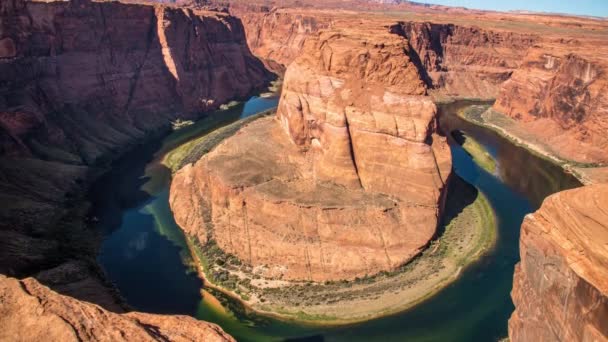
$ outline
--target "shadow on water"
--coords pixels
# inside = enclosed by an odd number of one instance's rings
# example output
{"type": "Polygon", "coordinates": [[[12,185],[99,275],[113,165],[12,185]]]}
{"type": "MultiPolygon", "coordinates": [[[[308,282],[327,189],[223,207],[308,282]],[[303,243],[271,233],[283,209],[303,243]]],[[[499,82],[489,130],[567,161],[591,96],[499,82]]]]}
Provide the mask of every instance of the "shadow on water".
{"type": "Polygon", "coordinates": [[[582,186],[578,180],[570,174],[564,172],[560,166],[536,156],[525,149],[515,145],[495,132],[473,124],[455,115],[450,115],[477,103],[470,101],[460,101],[455,103],[447,104],[440,106],[441,117],[440,122],[441,129],[458,143],[462,144],[466,138],[462,134],[467,134],[473,137],[483,145],[496,160],[498,164],[498,178],[509,187],[526,197],[532,205],[534,209],[538,208],[546,197],[556,192],[582,186]]]}
{"type": "Polygon", "coordinates": [[[279,99],[252,97],[249,101],[225,110],[214,112],[195,123],[172,133],[162,139],[146,143],[127,154],[113,165],[112,170],[103,176],[92,188],[90,196],[94,209],[91,214],[98,220],[96,227],[106,236],[97,258],[107,276],[117,287],[129,305],[139,310],[148,312],[195,315],[201,299],[202,281],[198,278],[193,268],[184,237],[174,220],[168,205],[168,193],[171,175],[170,170],[159,162],[163,154],[188,141],[244,117],[275,107],[279,99]]]}
{"type": "MultiPolygon", "coordinates": [[[[474,103],[461,102],[440,107],[440,127],[448,138],[452,155],[454,176],[448,196],[446,222],[452,219],[482,191],[497,215],[497,245],[478,261],[461,272],[459,279],[422,304],[402,313],[358,324],[339,327],[315,327],[261,317],[251,317],[230,311],[244,311],[227,303],[223,298],[206,293],[201,297],[201,283],[188,265],[191,261],[184,244],[184,238],[174,221],[168,206],[169,171],[156,161],[161,155],[193,137],[209,132],[242,116],[235,113],[204,120],[173,134],[162,141],[144,146],[121,163],[99,183],[93,194],[101,227],[107,235],[98,259],[111,280],[115,283],[129,304],[138,309],[151,312],[187,314],[216,323],[240,341],[266,341],[270,340],[305,341],[495,341],[507,335],[507,321],[513,310],[510,294],[514,266],[519,259],[518,242],[520,225],[525,215],[537,208],[544,197],[551,193],[579,185],[559,168],[517,147],[490,131],[470,124],[454,115],[456,111],[474,103]],[[474,138],[497,160],[499,170],[496,175],[490,174],[478,166],[449,133],[457,130],[474,138]]],[[[243,112],[247,106],[241,106],[239,110],[243,112]]]]}
{"type": "Polygon", "coordinates": [[[462,213],[464,209],[475,201],[479,193],[479,191],[473,186],[464,181],[462,178],[457,175],[453,175],[451,179],[447,194],[445,207],[441,223],[438,227],[437,236],[442,236],[446,228],[458,215],[462,213]]]}

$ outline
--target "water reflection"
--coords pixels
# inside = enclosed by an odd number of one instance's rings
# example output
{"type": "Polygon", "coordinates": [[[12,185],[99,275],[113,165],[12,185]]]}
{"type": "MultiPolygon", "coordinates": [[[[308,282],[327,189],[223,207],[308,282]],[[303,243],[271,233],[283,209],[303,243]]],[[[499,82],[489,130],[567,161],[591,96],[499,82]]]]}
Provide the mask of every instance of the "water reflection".
{"type": "Polygon", "coordinates": [[[463,101],[442,106],[440,110],[442,114],[440,120],[441,129],[447,132],[458,130],[473,136],[486,147],[491,155],[496,159],[498,166],[498,177],[511,188],[527,197],[534,209],[538,208],[544,199],[549,195],[562,190],[578,187],[582,185],[576,178],[567,173],[563,172],[562,168],[544,159],[538,157],[523,148],[514,145],[508,140],[501,137],[493,131],[479,127],[466,121],[455,115],[449,115],[465,108],[472,103],[463,101]]]}
{"type": "Polygon", "coordinates": [[[450,137],[454,173],[485,194],[496,213],[498,224],[498,240],[495,248],[477,263],[464,270],[458,280],[421,305],[400,314],[346,327],[322,328],[258,317],[237,316],[222,306],[221,299],[207,295],[201,300],[202,284],[189,266],[190,260],[181,231],[175,224],[168,205],[168,189],[171,173],[157,161],[165,153],[187,141],[238,119],[276,105],[277,99],[254,98],[245,105],[232,108],[221,115],[211,116],[179,131],[160,141],[149,143],[127,156],[102,179],[92,193],[101,228],[107,235],[98,259],[101,265],[129,303],[137,309],[150,312],[187,314],[216,323],[240,341],[292,340],[297,341],[494,341],[507,335],[507,321],[513,309],[510,295],[514,265],[519,259],[518,244],[520,224],[524,216],[538,206],[546,195],[563,189],[579,186],[578,182],[559,168],[516,147],[492,132],[475,126],[452,114],[471,103],[463,102],[442,106],[440,124],[442,131],[461,130],[482,144],[498,162],[499,168],[496,175],[488,173],[474,163],[471,157],[450,137]]]}
{"type": "Polygon", "coordinates": [[[192,125],[183,128],[162,139],[149,142],[130,152],[114,165],[111,171],[102,177],[93,187],[90,196],[95,208],[92,214],[99,219],[98,228],[106,236],[97,259],[110,280],[117,286],[127,303],[138,310],[150,312],[193,315],[197,312],[201,299],[202,282],[190,266],[191,261],[183,234],[174,221],[168,203],[168,187],[172,173],[159,162],[163,154],[185,142],[242,118],[277,106],[277,98],[252,97],[249,101],[226,110],[215,112],[192,125]]]}

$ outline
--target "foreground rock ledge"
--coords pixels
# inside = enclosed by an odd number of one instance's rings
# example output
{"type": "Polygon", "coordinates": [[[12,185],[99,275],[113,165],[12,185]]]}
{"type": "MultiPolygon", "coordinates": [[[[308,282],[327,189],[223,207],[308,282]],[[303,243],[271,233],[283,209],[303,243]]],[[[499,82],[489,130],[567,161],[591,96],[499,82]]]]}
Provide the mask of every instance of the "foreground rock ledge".
{"type": "Polygon", "coordinates": [[[509,322],[509,337],[513,341],[608,341],[608,255],[608,185],[594,185],[573,190],[565,191],[548,197],[538,211],[526,217],[522,226],[520,243],[521,263],[516,266],[512,295],[516,309],[509,322]]]}
{"type": "Polygon", "coordinates": [[[425,88],[417,69],[408,56],[407,39],[380,29],[359,31],[329,31],[307,40],[302,54],[287,70],[277,117],[262,119],[244,128],[193,165],[186,167],[177,173],[172,184],[170,203],[177,222],[189,235],[194,236],[203,244],[213,239],[224,252],[232,254],[253,267],[253,272],[265,278],[318,281],[348,279],[396,269],[418,254],[435,234],[446,182],[451,168],[450,153],[444,139],[435,134],[435,106],[425,94],[425,88]]]}
{"type": "Polygon", "coordinates": [[[81,301],[55,293],[32,278],[18,280],[0,275],[0,340],[21,341],[185,341],[198,341],[215,342],[235,340],[216,325],[200,321],[188,316],[166,316],[134,312],[123,314],[109,312],[96,305],[81,301]]]}

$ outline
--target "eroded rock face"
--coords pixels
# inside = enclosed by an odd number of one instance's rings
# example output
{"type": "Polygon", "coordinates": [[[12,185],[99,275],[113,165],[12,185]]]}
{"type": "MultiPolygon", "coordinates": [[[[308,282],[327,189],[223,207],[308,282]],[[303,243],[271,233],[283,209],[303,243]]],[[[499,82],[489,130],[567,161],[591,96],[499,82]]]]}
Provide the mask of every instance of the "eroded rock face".
{"type": "Polygon", "coordinates": [[[80,301],[55,293],[32,278],[21,280],[0,275],[0,340],[15,341],[154,341],[162,340],[173,341],[235,341],[228,334],[224,333],[220,327],[185,316],[164,316],[135,312],[120,314],[109,312],[96,305],[80,301]]]}
{"type": "Polygon", "coordinates": [[[516,267],[512,296],[516,309],[509,322],[509,337],[513,341],[608,341],[608,248],[608,185],[594,185],[558,193],[547,198],[539,210],[527,216],[523,222],[520,241],[521,262],[516,267]]]}
{"type": "Polygon", "coordinates": [[[285,8],[273,8],[272,4],[243,6],[238,0],[230,11],[243,18],[251,50],[269,64],[289,65],[300,53],[307,39],[313,39],[318,32],[328,29],[349,29],[353,27],[365,27],[373,29],[387,28],[393,33],[407,38],[410,46],[408,52],[433,97],[440,100],[451,98],[497,99],[494,109],[513,118],[534,138],[547,144],[545,150],[562,159],[583,163],[604,164],[608,162],[608,141],[604,132],[607,127],[606,72],[605,23],[581,18],[493,13],[460,9],[416,6],[412,4],[392,5],[391,9],[420,12],[420,16],[407,21],[397,21],[389,16],[366,12],[373,8],[380,9],[384,4],[367,7],[361,2],[349,1],[349,11],[338,10],[342,5],[331,2],[318,3],[310,1],[291,3],[285,8]]]}
{"type": "Polygon", "coordinates": [[[178,224],[189,234],[204,242],[212,238],[226,252],[236,255],[264,277],[315,281],[348,279],[394,269],[408,261],[424,247],[435,233],[446,183],[451,167],[450,153],[445,140],[435,134],[435,105],[425,95],[426,88],[407,53],[407,40],[384,30],[326,31],[305,43],[303,53],[288,68],[276,118],[265,118],[250,124],[192,166],[187,166],[176,174],[172,185],[170,202],[178,224]],[[206,213],[196,208],[207,208],[206,213]]]}
{"type": "Polygon", "coordinates": [[[0,126],[2,130],[2,155],[18,153],[39,156],[56,160],[59,153],[52,154],[51,148],[60,149],[68,157],[89,163],[105,156],[119,146],[125,146],[178,116],[188,116],[215,108],[230,99],[244,96],[267,81],[269,76],[259,61],[251,55],[246,45],[243,28],[239,20],[226,14],[160,6],[82,1],[47,3],[16,1],[3,2],[0,35],[4,43],[0,44],[1,54],[9,56],[0,65],[0,82],[6,85],[0,93],[0,126]]]}
{"type": "MultiPolygon", "coordinates": [[[[500,90],[500,86],[522,62],[523,58],[530,47],[541,39],[533,33],[524,33],[487,29],[471,26],[419,21],[398,22],[379,16],[371,16],[329,9],[323,10],[305,7],[299,8],[271,8],[271,6],[253,5],[246,6],[238,3],[231,6],[230,12],[243,19],[249,45],[253,52],[275,70],[282,70],[281,66],[286,67],[299,56],[307,39],[313,39],[319,32],[329,29],[348,29],[359,26],[374,30],[387,29],[391,32],[406,38],[410,46],[408,52],[412,62],[416,65],[423,80],[439,97],[495,98],[500,90]]],[[[310,4],[312,8],[324,6],[317,4],[310,4]]]]}
{"type": "Polygon", "coordinates": [[[407,37],[412,48],[411,53],[412,59],[416,61],[426,82],[443,96],[449,96],[475,98],[496,98],[501,84],[510,77],[512,72],[519,67],[526,51],[540,38],[536,35],[484,29],[478,27],[424,22],[401,22],[391,27],[392,32],[407,37]]]}
{"type": "Polygon", "coordinates": [[[523,124],[533,135],[547,142],[561,158],[586,163],[608,163],[608,138],[605,133],[608,128],[608,82],[606,82],[606,61],[574,53],[568,53],[561,49],[553,48],[538,48],[529,51],[522,66],[514,72],[512,77],[502,85],[502,89],[494,107],[498,111],[506,114],[523,124]]]}
{"type": "Polygon", "coordinates": [[[231,13],[242,19],[247,35],[247,43],[257,56],[263,60],[268,68],[279,74],[283,74],[286,68],[293,60],[299,56],[307,38],[316,34],[321,30],[331,27],[332,23],[331,16],[317,13],[294,13],[260,5],[231,5],[231,13]]]}
{"type": "Polygon", "coordinates": [[[0,237],[0,273],[24,276],[48,267],[53,267],[80,242],[62,238],[61,230],[66,228],[58,220],[67,213],[63,208],[83,189],[89,176],[91,165],[98,165],[115,158],[130,146],[164,127],[177,117],[192,118],[231,99],[245,96],[268,81],[270,74],[248,49],[242,24],[238,19],[225,13],[209,12],[191,9],[115,2],[72,1],[68,2],[29,2],[19,1],[2,1],[0,6],[0,172],[4,175],[0,181],[0,237]]]}
{"type": "Polygon", "coordinates": [[[140,314],[117,315],[104,311],[122,312],[123,308],[116,295],[102,279],[94,258],[100,239],[82,219],[87,213],[86,201],[81,196],[97,167],[117,158],[121,152],[166,127],[176,118],[193,118],[231,99],[245,96],[268,81],[271,75],[249,51],[241,21],[227,14],[190,9],[115,2],[67,1],[34,2],[17,0],[0,2],[0,175],[0,273],[20,277],[31,276],[70,298],[53,293],[31,279],[20,282],[0,276],[0,340],[151,340],[155,339],[196,340],[231,340],[216,327],[184,317],[168,317],[140,314]],[[103,308],[80,302],[75,299],[94,302],[103,308]]]}

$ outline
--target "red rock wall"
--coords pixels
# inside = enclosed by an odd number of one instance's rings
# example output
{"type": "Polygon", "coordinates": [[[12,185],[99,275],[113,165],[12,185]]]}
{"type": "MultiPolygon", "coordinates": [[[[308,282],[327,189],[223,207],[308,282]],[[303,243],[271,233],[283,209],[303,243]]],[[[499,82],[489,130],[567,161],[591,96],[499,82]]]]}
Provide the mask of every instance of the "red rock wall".
{"type": "Polygon", "coordinates": [[[564,191],[548,197],[538,211],[527,216],[523,222],[520,240],[521,261],[516,267],[512,296],[516,309],[509,321],[509,336],[512,342],[529,341],[608,341],[608,255],[608,185],[594,185],[572,190],[564,191]]]}
{"type": "Polygon", "coordinates": [[[211,238],[226,252],[237,256],[264,277],[316,281],[347,279],[393,270],[417,255],[435,234],[451,165],[449,149],[444,139],[435,134],[435,104],[425,95],[426,87],[407,53],[408,41],[381,28],[366,28],[326,31],[305,41],[301,55],[288,66],[276,118],[256,121],[225,141],[193,165],[185,167],[176,174],[172,183],[170,202],[177,223],[189,234],[205,244],[211,238]]]}
{"type": "Polygon", "coordinates": [[[252,51],[265,62],[268,68],[279,74],[283,74],[287,66],[300,54],[306,39],[317,34],[321,30],[332,27],[331,16],[314,13],[295,13],[262,6],[252,6],[234,5],[230,7],[230,12],[242,19],[247,35],[247,42],[252,51]]]}
{"type": "Polygon", "coordinates": [[[441,96],[448,96],[472,98],[496,98],[501,85],[521,63],[528,49],[540,39],[537,35],[482,29],[472,26],[423,22],[397,22],[386,20],[367,20],[362,16],[349,16],[342,12],[337,12],[303,9],[279,9],[262,6],[245,6],[237,4],[231,6],[231,12],[243,19],[248,39],[248,43],[253,52],[279,73],[301,54],[306,39],[313,38],[320,32],[333,28],[368,27],[374,30],[387,28],[391,32],[409,39],[409,54],[429,88],[435,88],[441,96]]]}
{"type": "Polygon", "coordinates": [[[215,108],[232,98],[245,96],[268,80],[269,75],[258,60],[251,55],[246,45],[243,27],[238,19],[221,13],[202,12],[186,9],[81,1],[54,3],[38,3],[17,1],[2,3],[1,51],[0,82],[6,86],[0,89],[0,120],[2,155],[13,154],[49,157],[49,148],[58,148],[88,164],[143,137],[147,133],[166,125],[172,119],[215,108]],[[35,147],[40,144],[47,145],[44,149],[35,147]]]}
{"type": "Polygon", "coordinates": [[[32,278],[21,280],[0,275],[0,340],[5,341],[156,341],[160,340],[171,341],[187,341],[226,342],[235,341],[218,326],[185,316],[167,316],[133,312],[126,314],[118,314],[107,311],[98,306],[55,293],[32,278]]]}
{"type": "Polygon", "coordinates": [[[421,73],[430,87],[435,88],[444,96],[449,96],[473,98],[495,98],[502,83],[509,78],[514,69],[518,68],[528,48],[540,39],[537,35],[487,30],[472,26],[464,26],[449,24],[440,24],[425,22],[402,22],[391,27],[391,31],[407,38],[412,48],[411,55],[420,67],[421,73]]]}
{"type": "MultiPolygon", "coordinates": [[[[225,13],[209,12],[190,9],[115,2],[93,2],[82,0],[66,2],[28,2],[17,0],[0,2],[0,175],[0,273],[23,276],[54,267],[70,258],[76,258],[81,245],[94,246],[95,242],[70,240],[64,237],[65,224],[56,226],[75,196],[83,192],[91,168],[117,157],[130,146],[166,127],[176,118],[193,118],[231,99],[243,97],[266,83],[271,75],[247,48],[244,30],[240,20],[225,13]]],[[[77,234],[69,233],[73,239],[93,240],[82,224],[77,234]]]]}
{"type": "Polygon", "coordinates": [[[608,84],[606,80],[606,62],[574,53],[567,53],[564,49],[544,47],[531,50],[527,54],[521,67],[514,72],[512,77],[503,84],[494,108],[520,122],[536,136],[545,141],[563,158],[579,162],[596,163],[608,163],[608,138],[605,133],[608,129],[608,84]]]}

